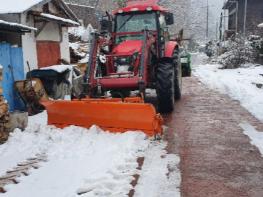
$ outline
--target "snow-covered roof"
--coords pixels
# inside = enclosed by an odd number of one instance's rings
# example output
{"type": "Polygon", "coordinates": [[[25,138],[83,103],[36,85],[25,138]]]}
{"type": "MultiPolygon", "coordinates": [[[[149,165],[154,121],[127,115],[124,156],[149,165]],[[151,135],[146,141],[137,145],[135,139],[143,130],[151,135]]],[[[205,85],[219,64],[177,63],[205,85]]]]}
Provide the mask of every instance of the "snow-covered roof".
{"type": "Polygon", "coordinates": [[[259,28],[263,28],[263,23],[262,23],[258,25],[259,28]]]}
{"type": "Polygon", "coordinates": [[[17,23],[9,22],[1,20],[0,21],[0,29],[3,28],[7,29],[11,29],[15,31],[17,30],[18,31],[24,32],[34,30],[32,31],[37,31],[37,28],[32,27],[24,25],[17,23]]]}
{"type": "Polygon", "coordinates": [[[95,7],[93,6],[84,5],[80,4],[70,3],[66,3],[66,5],[69,5],[83,7],[93,9],[95,9],[95,7]]]}
{"type": "Polygon", "coordinates": [[[20,13],[25,11],[45,0],[6,0],[0,0],[0,5],[1,3],[0,10],[0,14],[13,13],[20,13]]]}
{"type": "Polygon", "coordinates": [[[49,19],[53,20],[51,19],[58,21],[70,24],[77,26],[81,25],[77,22],[70,19],[68,19],[60,17],[50,14],[44,13],[40,13],[39,17],[40,16],[41,16],[45,18],[49,19]]]}

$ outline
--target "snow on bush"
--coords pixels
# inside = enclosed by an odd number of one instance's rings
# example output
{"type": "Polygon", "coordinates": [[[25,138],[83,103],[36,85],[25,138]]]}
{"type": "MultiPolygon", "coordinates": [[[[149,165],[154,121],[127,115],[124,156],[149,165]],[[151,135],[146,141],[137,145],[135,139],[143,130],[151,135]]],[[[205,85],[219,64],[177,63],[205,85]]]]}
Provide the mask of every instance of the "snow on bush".
{"type": "Polygon", "coordinates": [[[89,42],[91,39],[91,34],[94,30],[92,26],[89,24],[86,29],[84,26],[74,27],[69,28],[69,33],[70,37],[72,37],[80,41],[89,42]]]}
{"type": "Polygon", "coordinates": [[[242,65],[246,63],[252,63],[256,60],[257,52],[253,46],[251,41],[248,40],[241,36],[238,35],[230,39],[224,49],[227,51],[217,58],[217,62],[223,65],[223,67],[221,68],[230,69],[238,68],[242,65]]]}

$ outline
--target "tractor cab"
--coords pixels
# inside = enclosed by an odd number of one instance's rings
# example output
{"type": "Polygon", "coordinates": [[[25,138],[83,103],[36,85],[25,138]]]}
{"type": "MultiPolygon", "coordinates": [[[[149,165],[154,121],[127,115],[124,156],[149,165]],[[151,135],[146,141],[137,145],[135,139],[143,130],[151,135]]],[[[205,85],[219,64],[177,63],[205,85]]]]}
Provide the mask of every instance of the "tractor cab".
{"type": "Polygon", "coordinates": [[[165,43],[169,40],[168,26],[174,23],[173,14],[168,12],[169,11],[160,6],[154,1],[128,1],[127,7],[118,9],[113,12],[114,17],[107,17],[108,19],[101,20],[102,31],[111,33],[111,42],[108,48],[109,49],[106,60],[112,66],[107,66],[107,72],[104,68],[103,76],[109,75],[114,76],[122,74],[128,74],[137,75],[139,71],[139,63],[140,65],[139,57],[142,53],[144,42],[148,45],[152,45],[152,51],[156,59],[164,56],[165,43]]]}

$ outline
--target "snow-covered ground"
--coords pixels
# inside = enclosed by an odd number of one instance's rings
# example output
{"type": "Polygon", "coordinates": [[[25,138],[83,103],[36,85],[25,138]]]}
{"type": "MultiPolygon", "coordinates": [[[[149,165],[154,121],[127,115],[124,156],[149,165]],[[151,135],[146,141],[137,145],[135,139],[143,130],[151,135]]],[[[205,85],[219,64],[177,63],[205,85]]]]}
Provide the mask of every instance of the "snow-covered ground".
{"type": "Polygon", "coordinates": [[[0,195],[2,197],[16,197],[20,196],[31,197],[35,196],[40,197],[44,196],[61,197],[77,196],[80,192],[84,197],[93,196],[107,197],[111,196],[118,197],[126,196],[132,188],[131,182],[134,174],[140,174],[139,182],[135,189],[137,197],[143,197],[147,196],[156,197],[162,196],[166,197],[175,196],[180,196],[179,188],[180,184],[180,173],[177,167],[179,161],[179,157],[175,155],[170,155],[165,152],[166,143],[161,141],[153,141],[147,138],[143,132],[129,132],[122,134],[114,134],[103,131],[95,126],[88,129],[72,126],[62,130],[51,126],[47,126],[47,116],[45,111],[43,113],[30,118],[28,128],[23,132],[18,129],[14,132],[6,143],[0,146],[0,153],[1,157],[0,168],[0,177],[4,175],[7,170],[11,170],[20,162],[22,162],[39,154],[47,156],[47,162],[40,163],[40,169],[31,169],[28,176],[23,176],[18,179],[19,184],[13,184],[5,186],[6,193],[0,195]],[[145,157],[145,161],[142,170],[137,169],[138,165],[137,161],[138,157],[145,157]]]}
{"type": "MultiPolygon", "coordinates": [[[[217,90],[224,94],[228,94],[232,98],[239,101],[241,105],[262,122],[263,122],[263,65],[245,65],[241,68],[235,69],[220,69],[221,65],[207,64],[207,57],[203,54],[193,54],[193,66],[194,74],[200,79],[202,83],[206,84],[209,88],[217,90]]],[[[263,158],[263,131],[257,131],[253,126],[246,122],[244,122],[239,124],[243,130],[244,134],[248,136],[252,145],[254,145],[258,148],[263,158]]]]}
{"type": "Polygon", "coordinates": [[[236,69],[219,69],[221,65],[216,65],[206,64],[204,56],[200,56],[197,63],[194,62],[194,75],[198,76],[200,80],[210,88],[220,91],[222,93],[227,94],[232,98],[239,101],[241,105],[257,118],[263,122],[263,66],[249,65],[236,69]],[[199,60],[203,58],[203,63],[199,60]]]}
{"type": "Polygon", "coordinates": [[[248,136],[250,139],[250,143],[258,148],[260,152],[262,157],[263,157],[263,133],[262,131],[260,132],[256,130],[253,126],[246,122],[244,122],[240,124],[240,126],[243,130],[244,134],[248,136]]]}

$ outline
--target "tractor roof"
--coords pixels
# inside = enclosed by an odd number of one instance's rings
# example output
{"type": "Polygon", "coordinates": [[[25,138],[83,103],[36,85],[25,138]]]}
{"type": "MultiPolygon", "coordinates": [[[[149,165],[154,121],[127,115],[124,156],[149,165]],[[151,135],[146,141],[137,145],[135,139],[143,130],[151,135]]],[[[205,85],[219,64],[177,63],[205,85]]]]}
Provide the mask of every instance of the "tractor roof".
{"type": "Polygon", "coordinates": [[[127,6],[123,8],[119,8],[112,13],[117,14],[133,12],[152,11],[159,11],[164,12],[168,11],[168,10],[161,6],[156,3],[159,1],[155,0],[130,0],[129,2],[128,0],[127,6]]]}

